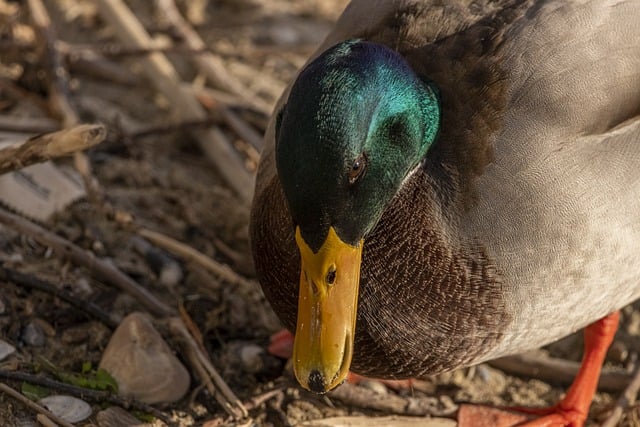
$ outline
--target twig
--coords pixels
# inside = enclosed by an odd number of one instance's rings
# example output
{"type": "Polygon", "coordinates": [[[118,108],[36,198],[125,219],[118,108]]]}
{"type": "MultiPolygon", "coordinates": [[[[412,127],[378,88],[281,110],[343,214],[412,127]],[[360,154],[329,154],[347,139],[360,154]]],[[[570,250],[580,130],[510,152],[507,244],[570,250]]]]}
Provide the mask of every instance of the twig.
{"type": "Polygon", "coordinates": [[[19,372],[0,370],[0,378],[12,381],[26,382],[32,384],[37,385],[71,395],[82,399],[100,403],[108,402],[126,409],[133,409],[150,414],[168,424],[171,424],[164,413],[149,405],[139,401],[131,399],[124,399],[108,391],[96,390],[80,387],[57,381],[41,375],[36,375],[19,372]]]}
{"type": "Polygon", "coordinates": [[[210,377],[215,385],[216,389],[213,394],[216,399],[226,411],[236,419],[246,418],[248,415],[248,411],[224,381],[211,362],[208,356],[200,348],[197,342],[189,332],[182,319],[175,317],[170,319],[169,325],[172,331],[181,338],[187,347],[188,353],[190,352],[196,357],[198,362],[196,366],[201,365],[208,375],[203,378],[210,377]]]}
{"type": "Polygon", "coordinates": [[[144,48],[125,46],[121,44],[108,43],[94,44],[72,44],[65,42],[61,42],[60,50],[71,62],[76,60],[85,58],[91,60],[97,56],[117,58],[122,57],[135,56],[137,57],[157,52],[190,55],[196,55],[212,51],[208,48],[194,49],[182,46],[151,46],[144,48]]]}
{"type": "Polygon", "coordinates": [[[244,404],[248,410],[252,410],[258,407],[277,396],[281,396],[284,395],[284,388],[280,387],[275,389],[265,392],[251,398],[249,402],[244,404]]]}
{"type": "Polygon", "coordinates": [[[50,232],[30,221],[17,215],[11,213],[4,208],[0,208],[0,221],[8,226],[32,237],[41,243],[50,246],[61,255],[67,257],[77,264],[82,265],[95,274],[112,285],[131,295],[135,298],[151,312],[164,317],[175,313],[174,309],[158,299],[152,294],[114,266],[96,257],[91,253],[63,238],[50,232]]]}
{"type": "Polygon", "coordinates": [[[5,393],[17,400],[18,400],[26,406],[41,414],[43,414],[60,425],[64,427],[74,427],[72,424],[57,416],[47,409],[36,403],[30,400],[12,388],[3,383],[0,383],[0,391],[5,393]]]}
{"type": "Polygon", "coordinates": [[[457,410],[457,406],[445,407],[437,398],[433,397],[417,398],[419,397],[404,397],[391,393],[383,395],[369,389],[345,383],[327,395],[329,398],[339,400],[348,405],[352,405],[357,407],[376,410],[391,414],[419,416],[450,416],[457,410]]]}
{"type": "MultiPolygon", "coordinates": [[[[422,417],[400,416],[395,415],[382,417],[361,415],[352,416],[340,416],[304,421],[296,425],[299,427],[396,427],[457,427],[457,422],[453,420],[444,418],[422,417]]],[[[482,420],[489,423],[480,425],[490,425],[490,421],[482,420]]]]}
{"type": "MultiPolygon", "coordinates": [[[[572,383],[578,371],[580,364],[576,362],[551,357],[541,356],[537,353],[527,353],[525,354],[511,356],[489,361],[488,364],[509,374],[514,375],[536,378],[545,381],[558,384],[568,385],[572,383]]],[[[631,380],[631,374],[623,372],[619,372],[603,369],[599,382],[599,389],[601,390],[618,392],[624,390],[631,380]]]]}
{"type": "MultiPolygon", "coordinates": [[[[180,115],[181,120],[202,120],[206,118],[206,113],[199,103],[191,86],[183,83],[180,79],[175,69],[164,55],[157,51],[140,60],[144,70],[157,89],[175,106],[175,112],[180,115]]],[[[248,204],[252,197],[253,189],[252,178],[245,168],[239,156],[221,131],[215,128],[204,130],[194,129],[190,131],[195,137],[203,151],[217,167],[220,173],[230,187],[234,189],[244,202],[248,204]]],[[[99,9],[104,18],[115,28],[118,35],[124,42],[136,47],[145,48],[154,45],[149,35],[135,16],[121,0],[97,0],[99,9]]]]}
{"type": "Polygon", "coordinates": [[[0,150],[0,174],[18,170],[35,163],[40,163],[55,158],[71,154],[81,150],[85,150],[102,142],[106,136],[106,129],[101,125],[80,125],[59,131],[36,136],[17,146],[10,146],[0,150]]]}
{"type": "Polygon", "coordinates": [[[40,38],[41,45],[44,50],[44,58],[46,62],[46,68],[49,75],[50,91],[49,95],[55,111],[57,111],[63,122],[63,127],[67,127],[75,125],[80,122],[78,114],[70,101],[69,79],[68,74],[63,64],[60,53],[56,46],[57,37],[52,27],[50,18],[44,5],[41,0],[28,0],[28,4],[34,26],[40,38]]]}
{"type": "MultiPolygon", "coordinates": [[[[245,101],[262,109],[268,108],[267,104],[261,101],[251,93],[243,84],[227,71],[221,59],[210,52],[206,52],[193,58],[200,72],[205,75],[210,82],[215,86],[230,92],[241,97],[245,101]]],[[[206,49],[206,45],[197,33],[182,16],[178,10],[173,0],[157,0],[158,7],[163,13],[169,23],[184,41],[189,48],[195,50],[206,49]]]]}
{"type": "Polygon", "coordinates": [[[43,414],[38,414],[36,418],[39,423],[45,427],[59,427],[55,423],[43,414]]]}
{"type": "Polygon", "coordinates": [[[263,143],[262,136],[250,126],[239,116],[229,108],[223,105],[217,107],[222,117],[232,130],[241,138],[251,145],[254,149],[259,151],[262,149],[263,143]]]}
{"type": "Polygon", "coordinates": [[[602,425],[602,427],[613,427],[617,426],[619,421],[623,414],[624,410],[625,410],[636,401],[638,393],[640,389],[640,367],[638,367],[635,372],[633,378],[617,401],[615,406],[612,412],[606,421],[602,425]]]}
{"type": "Polygon", "coordinates": [[[196,91],[200,99],[207,97],[211,98],[232,108],[238,108],[247,109],[260,115],[266,120],[270,117],[273,106],[258,107],[245,101],[241,98],[233,94],[230,94],[226,92],[208,87],[197,87],[196,91]]]}
{"type": "Polygon", "coordinates": [[[20,286],[39,290],[55,296],[68,303],[74,307],[97,319],[113,330],[118,326],[119,322],[115,315],[106,313],[98,306],[90,301],[81,300],[65,290],[56,286],[37,277],[20,272],[0,263],[0,280],[12,282],[20,286]]]}
{"type": "Polygon", "coordinates": [[[222,102],[211,96],[203,92],[199,92],[198,96],[202,104],[206,106],[209,109],[219,113],[223,121],[239,136],[254,147],[255,149],[260,150],[262,146],[262,136],[257,132],[241,118],[227,106],[222,102]]]}
{"type": "MultiPolygon", "coordinates": [[[[51,20],[44,5],[41,0],[28,0],[28,4],[34,26],[40,38],[44,51],[44,57],[50,85],[49,98],[54,111],[58,113],[62,120],[64,129],[80,123],[79,115],[71,102],[68,73],[63,64],[62,57],[57,45],[57,36],[51,24],[51,20]]],[[[82,177],[89,197],[97,205],[102,207],[104,198],[103,194],[97,181],[93,175],[89,160],[83,152],[74,152],[74,165],[82,177]]]]}
{"type": "Polygon", "coordinates": [[[140,78],[129,69],[121,65],[110,60],[100,52],[107,50],[105,49],[94,49],[90,48],[82,49],[76,49],[63,41],[59,41],[57,45],[62,54],[66,56],[66,61],[70,69],[119,84],[132,86],[140,83],[140,78]]]}
{"type": "Polygon", "coordinates": [[[207,117],[203,119],[186,120],[179,122],[170,123],[146,126],[126,133],[124,136],[131,139],[141,138],[161,134],[166,134],[170,132],[182,131],[186,129],[198,127],[203,128],[210,126],[218,121],[211,117],[207,117]]]}
{"type": "Polygon", "coordinates": [[[21,133],[39,134],[40,133],[54,132],[60,128],[58,123],[51,119],[36,117],[26,117],[7,115],[0,115],[0,130],[5,131],[9,131],[21,133]]]}
{"type": "Polygon", "coordinates": [[[229,283],[255,287],[250,281],[239,275],[227,265],[218,262],[193,248],[178,241],[166,235],[144,228],[140,228],[136,231],[140,236],[148,240],[154,244],[188,261],[196,263],[229,283]]]}

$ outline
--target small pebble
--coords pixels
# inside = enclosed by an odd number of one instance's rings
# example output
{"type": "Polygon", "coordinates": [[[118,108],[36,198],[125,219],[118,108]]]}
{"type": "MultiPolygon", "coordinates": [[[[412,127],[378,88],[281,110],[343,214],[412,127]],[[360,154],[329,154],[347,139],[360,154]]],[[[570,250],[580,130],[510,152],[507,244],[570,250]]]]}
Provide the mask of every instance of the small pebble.
{"type": "Polygon", "coordinates": [[[607,360],[616,363],[624,363],[629,355],[629,351],[626,345],[622,341],[616,340],[612,344],[607,354],[607,360]]]}
{"type": "Polygon", "coordinates": [[[0,361],[2,361],[15,352],[15,347],[5,341],[0,339],[0,361]]]}
{"type": "Polygon", "coordinates": [[[79,295],[84,296],[90,296],[94,291],[93,287],[91,285],[87,279],[83,277],[82,277],[75,281],[73,288],[73,292],[79,295]]]}
{"type": "Polygon", "coordinates": [[[182,398],[188,390],[190,385],[190,377],[187,370],[172,352],[168,345],[154,327],[148,317],[141,313],[132,313],[123,320],[112,336],[103,354],[100,366],[111,374],[117,382],[119,387],[118,394],[124,397],[132,397],[146,403],[174,402],[182,398]]]}
{"type": "Polygon", "coordinates": [[[22,341],[29,346],[36,347],[43,347],[46,343],[46,337],[44,332],[39,324],[35,322],[31,321],[27,325],[23,330],[22,335],[22,341]]]}
{"type": "Polygon", "coordinates": [[[54,395],[43,398],[39,402],[40,404],[57,416],[70,423],[75,423],[80,422],[90,417],[92,413],[92,410],[89,404],[75,397],[64,395],[54,395]]]}
{"type": "Polygon", "coordinates": [[[168,288],[172,288],[179,284],[182,280],[184,275],[181,267],[179,263],[172,261],[174,262],[169,262],[162,267],[160,271],[159,280],[160,284],[168,288]]]}
{"type": "Polygon", "coordinates": [[[262,371],[264,367],[263,356],[265,352],[263,348],[257,345],[253,344],[248,344],[248,345],[241,347],[239,351],[239,356],[242,363],[243,367],[246,372],[254,374],[262,371]]]}

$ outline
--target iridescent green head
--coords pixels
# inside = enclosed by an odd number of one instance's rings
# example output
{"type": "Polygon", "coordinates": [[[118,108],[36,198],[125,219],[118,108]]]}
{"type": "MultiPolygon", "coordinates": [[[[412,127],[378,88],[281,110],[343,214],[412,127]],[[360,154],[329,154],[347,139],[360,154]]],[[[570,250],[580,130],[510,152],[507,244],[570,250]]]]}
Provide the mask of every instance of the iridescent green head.
{"type": "Polygon", "coordinates": [[[436,137],[440,121],[440,105],[435,89],[417,76],[401,55],[384,46],[360,40],[349,40],[328,49],[302,71],[293,85],[287,102],[276,123],[276,157],[278,173],[296,229],[296,238],[302,260],[296,339],[294,346],[294,368],[301,385],[318,392],[327,391],[340,383],[348,371],[352,355],[361,257],[363,241],[378,221],[385,207],[399,190],[408,174],[421,162],[436,137]]]}
{"type": "Polygon", "coordinates": [[[421,160],[436,137],[440,121],[439,101],[434,89],[419,78],[399,54],[384,46],[360,40],[349,40],[332,47],[308,65],[300,74],[292,88],[286,105],[278,119],[276,134],[276,149],[278,173],[294,220],[306,242],[315,250],[323,243],[331,225],[345,242],[355,244],[373,228],[387,203],[398,190],[404,178],[421,160]]]}

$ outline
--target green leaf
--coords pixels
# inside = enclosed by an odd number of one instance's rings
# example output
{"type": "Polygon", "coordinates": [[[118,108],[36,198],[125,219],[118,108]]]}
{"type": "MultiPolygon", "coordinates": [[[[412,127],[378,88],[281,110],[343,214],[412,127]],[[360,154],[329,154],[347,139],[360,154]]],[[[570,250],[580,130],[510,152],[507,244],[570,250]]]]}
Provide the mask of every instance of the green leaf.
{"type": "Polygon", "coordinates": [[[23,382],[21,386],[21,390],[22,394],[26,396],[29,399],[34,401],[38,401],[38,400],[48,396],[51,392],[49,390],[43,387],[24,382],[23,382]]]}
{"type": "Polygon", "coordinates": [[[84,374],[91,372],[92,368],[92,363],[89,361],[87,361],[83,363],[81,373],[84,374]]]}

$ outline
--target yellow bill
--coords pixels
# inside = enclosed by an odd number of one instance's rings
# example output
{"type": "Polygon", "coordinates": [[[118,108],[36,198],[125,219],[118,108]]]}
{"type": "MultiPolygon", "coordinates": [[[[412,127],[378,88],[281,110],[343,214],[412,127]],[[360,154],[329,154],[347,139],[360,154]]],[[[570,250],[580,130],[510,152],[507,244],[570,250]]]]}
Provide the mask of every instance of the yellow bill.
{"type": "Polygon", "coordinates": [[[293,359],[295,375],[302,386],[314,392],[324,393],[339,385],[347,376],[352,359],[357,310],[362,245],[362,241],[356,246],[345,243],[339,237],[333,227],[330,227],[326,241],[315,254],[301,236],[300,229],[296,227],[296,240],[301,256],[301,267],[297,325],[294,344],[293,359]]]}

